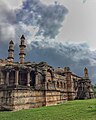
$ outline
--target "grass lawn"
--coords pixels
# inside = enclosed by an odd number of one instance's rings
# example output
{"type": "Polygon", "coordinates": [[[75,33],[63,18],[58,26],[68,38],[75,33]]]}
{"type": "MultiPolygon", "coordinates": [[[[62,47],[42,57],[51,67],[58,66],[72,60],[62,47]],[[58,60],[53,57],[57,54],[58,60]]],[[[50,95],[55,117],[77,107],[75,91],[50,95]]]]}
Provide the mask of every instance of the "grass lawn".
{"type": "Polygon", "coordinates": [[[37,108],[32,109],[28,110],[23,110],[15,112],[0,112],[0,120],[96,120],[96,99],[93,99],[89,100],[83,100],[69,101],[63,104],[55,105],[57,106],[52,106],[37,108]]]}

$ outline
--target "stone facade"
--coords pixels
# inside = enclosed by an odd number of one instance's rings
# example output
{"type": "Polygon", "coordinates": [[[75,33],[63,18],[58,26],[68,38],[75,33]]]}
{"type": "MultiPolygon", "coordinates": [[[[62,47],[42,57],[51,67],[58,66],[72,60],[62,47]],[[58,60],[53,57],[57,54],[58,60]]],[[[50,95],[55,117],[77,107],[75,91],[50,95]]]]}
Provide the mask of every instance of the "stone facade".
{"type": "Polygon", "coordinates": [[[3,110],[17,110],[33,108],[43,106],[55,105],[56,104],[63,103],[64,101],[78,99],[87,99],[94,98],[93,88],[90,80],[88,74],[88,70],[86,67],[84,70],[84,77],[81,77],[71,72],[69,67],[65,67],[64,69],[60,68],[56,68],[55,70],[52,66],[50,66],[45,62],[36,63],[26,62],[24,61],[25,55],[26,55],[24,50],[26,46],[25,43],[25,37],[23,36],[21,37],[20,46],[20,54],[19,52],[20,58],[20,62],[14,62],[14,44],[12,40],[10,41],[9,45],[8,54],[8,58],[5,60],[0,60],[0,109],[3,110]]]}

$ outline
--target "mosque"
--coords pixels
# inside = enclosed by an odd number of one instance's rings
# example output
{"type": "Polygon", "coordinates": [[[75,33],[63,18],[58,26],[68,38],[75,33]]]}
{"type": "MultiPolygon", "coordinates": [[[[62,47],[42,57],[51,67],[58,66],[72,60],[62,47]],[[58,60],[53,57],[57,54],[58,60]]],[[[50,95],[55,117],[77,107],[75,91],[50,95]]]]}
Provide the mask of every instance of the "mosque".
{"type": "Polygon", "coordinates": [[[17,110],[34,108],[42,106],[56,105],[57,104],[62,103],[69,100],[82,99],[89,99],[94,98],[93,85],[92,87],[91,81],[88,74],[88,69],[84,67],[84,73],[83,77],[77,75],[71,71],[69,67],[60,68],[56,68],[56,69],[49,65],[45,62],[36,63],[34,62],[26,62],[25,59],[26,54],[25,51],[26,46],[25,41],[26,41],[24,35],[22,35],[20,39],[20,43],[19,48],[20,48],[20,52],[19,54],[20,58],[19,62],[14,62],[14,44],[12,40],[11,40],[9,44],[8,55],[7,59],[2,60],[1,58],[0,61],[0,110],[17,110]]]}

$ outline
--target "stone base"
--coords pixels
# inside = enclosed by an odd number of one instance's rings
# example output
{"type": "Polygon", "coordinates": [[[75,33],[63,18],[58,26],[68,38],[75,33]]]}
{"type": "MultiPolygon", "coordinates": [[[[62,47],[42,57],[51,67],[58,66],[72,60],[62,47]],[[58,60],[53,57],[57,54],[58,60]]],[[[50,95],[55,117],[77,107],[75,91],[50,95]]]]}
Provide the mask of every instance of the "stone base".
{"type": "Polygon", "coordinates": [[[38,90],[34,90],[34,89],[30,87],[19,86],[11,87],[13,86],[5,88],[4,87],[1,91],[0,89],[0,109],[3,110],[19,110],[33,108],[44,106],[54,105],[60,103],[61,103],[67,100],[67,94],[63,92],[62,93],[59,91],[53,91],[49,90],[51,91],[41,90],[42,91],[38,90]]]}

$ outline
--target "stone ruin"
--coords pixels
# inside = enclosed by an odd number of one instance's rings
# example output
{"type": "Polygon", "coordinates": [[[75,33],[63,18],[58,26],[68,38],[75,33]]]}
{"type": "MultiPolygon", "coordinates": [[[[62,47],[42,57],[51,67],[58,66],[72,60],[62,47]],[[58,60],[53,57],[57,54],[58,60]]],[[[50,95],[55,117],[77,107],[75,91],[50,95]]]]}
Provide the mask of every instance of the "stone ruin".
{"type": "Polygon", "coordinates": [[[14,62],[14,44],[12,40],[10,41],[9,45],[8,54],[8,58],[4,60],[0,60],[0,110],[17,110],[33,108],[43,106],[55,105],[56,104],[62,103],[69,100],[82,99],[89,99],[94,98],[93,85],[92,87],[91,81],[88,74],[88,70],[86,67],[84,70],[84,76],[82,77],[77,75],[71,71],[69,67],[61,68],[59,68],[59,67],[55,69],[51,66],[44,62],[37,63],[33,62],[25,62],[25,49],[26,47],[24,34],[20,39],[20,46],[19,44],[20,51],[19,55],[20,57],[20,61],[18,62],[14,62]]]}

